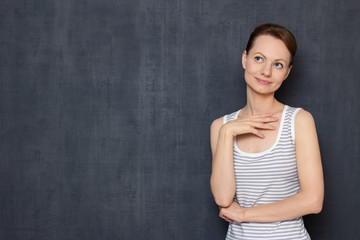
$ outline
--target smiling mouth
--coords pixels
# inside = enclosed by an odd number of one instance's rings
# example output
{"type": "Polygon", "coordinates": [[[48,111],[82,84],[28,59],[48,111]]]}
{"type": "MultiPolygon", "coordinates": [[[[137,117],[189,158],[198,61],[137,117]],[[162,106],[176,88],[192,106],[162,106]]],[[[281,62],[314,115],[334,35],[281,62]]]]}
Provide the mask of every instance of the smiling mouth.
{"type": "Polygon", "coordinates": [[[265,80],[257,78],[255,78],[258,82],[264,85],[267,85],[271,83],[270,81],[265,80]]]}

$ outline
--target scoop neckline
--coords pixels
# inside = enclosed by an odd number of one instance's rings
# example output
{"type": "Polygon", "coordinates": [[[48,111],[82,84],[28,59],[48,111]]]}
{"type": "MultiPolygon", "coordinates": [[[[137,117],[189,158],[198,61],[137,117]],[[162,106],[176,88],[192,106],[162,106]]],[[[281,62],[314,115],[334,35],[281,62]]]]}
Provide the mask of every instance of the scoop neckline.
{"type": "MultiPolygon", "coordinates": [[[[236,141],[236,136],[232,139],[234,139],[233,142],[235,149],[239,152],[244,155],[253,156],[258,156],[263,155],[269,152],[273,149],[274,149],[277,144],[278,144],[280,137],[282,133],[284,118],[285,120],[286,111],[288,107],[288,105],[284,105],[284,107],[282,113],[280,122],[279,129],[277,133],[277,136],[275,141],[271,147],[263,151],[254,153],[245,152],[239,149],[239,148],[236,141]]],[[[235,116],[235,119],[237,119],[239,114],[240,113],[242,109],[239,109],[235,116]]]]}

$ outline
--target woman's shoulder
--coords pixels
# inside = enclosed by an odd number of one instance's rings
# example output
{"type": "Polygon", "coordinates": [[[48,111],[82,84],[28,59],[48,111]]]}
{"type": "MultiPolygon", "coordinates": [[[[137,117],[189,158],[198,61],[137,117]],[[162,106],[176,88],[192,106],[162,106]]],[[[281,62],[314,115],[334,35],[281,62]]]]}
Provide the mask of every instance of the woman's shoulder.
{"type": "Polygon", "coordinates": [[[288,106],[293,112],[295,116],[295,120],[298,121],[309,121],[313,120],[313,116],[312,115],[308,110],[303,108],[304,107],[300,107],[288,106]]]}
{"type": "Polygon", "coordinates": [[[230,113],[224,115],[214,120],[213,121],[211,125],[212,127],[217,128],[221,127],[224,124],[232,120],[236,119],[238,114],[240,110],[235,110],[237,111],[234,111],[230,113]]]}
{"type": "Polygon", "coordinates": [[[315,129],[315,121],[313,116],[309,110],[302,108],[298,107],[294,109],[296,109],[296,113],[294,117],[294,123],[296,132],[300,132],[304,133],[310,130],[311,129],[315,129]]]}
{"type": "Polygon", "coordinates": [[[311,120],[313,117],[311,113],[307,110],[302,107],[296,106],[291,106],[287,105],[290,110],[293,114],[296,121],[301,120],[299,121],[306,120],[311,120]]]}
{"type": "Polygon", "coordinates": [[[214,120],[213,119],[213,123],[212,121],[210,128],[211,126],[211,129],[219,129],[223,123],[224,116],[218,118],[214,120]]]}

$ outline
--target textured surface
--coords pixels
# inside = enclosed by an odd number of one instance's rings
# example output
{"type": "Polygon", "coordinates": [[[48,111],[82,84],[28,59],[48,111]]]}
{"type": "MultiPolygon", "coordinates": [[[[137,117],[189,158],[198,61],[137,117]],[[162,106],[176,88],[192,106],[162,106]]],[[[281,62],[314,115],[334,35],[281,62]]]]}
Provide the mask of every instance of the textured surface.
{"type": "Polygon", "coordinates": [[[325,173],[326,192],[324,208],[322,214],[304,217],[305,224],[313,239],[355,239],[359,237],[360,213],[359,110],[359,74],[360,4],[356,1],[265,0],[257,1],[129,0],[125,1],[67,0],[0,0],[0,239],[68,240],[133,239],[224,239],[227,225],[218,215],[218,210],[212,199],[209,184],[211,161],[209,130],[212,120],[238,109],[245,104],[243,73],[240,58],[250,32],[256,25],[269,21],[285,25],[295,33],[299,48],[293,71],[277,94],[280,100],[291,106],[299,106],[311,112],[316,120],[325,173]]]}

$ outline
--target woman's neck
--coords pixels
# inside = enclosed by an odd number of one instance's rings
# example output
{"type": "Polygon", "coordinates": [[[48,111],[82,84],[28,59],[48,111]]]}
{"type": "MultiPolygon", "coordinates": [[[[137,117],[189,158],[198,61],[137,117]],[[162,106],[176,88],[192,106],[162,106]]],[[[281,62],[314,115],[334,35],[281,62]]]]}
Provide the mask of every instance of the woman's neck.
{"type": "Polygon", "coordinates": [[[274,93],[265,95],[257,93],[251,89],[248,85],[247,88],[247,103],[243,110],[244,114],[252,115],[256,114],[267,113],[276,113],[282,110],[284,105],[276,100],[274,96],[274,93]]]}

